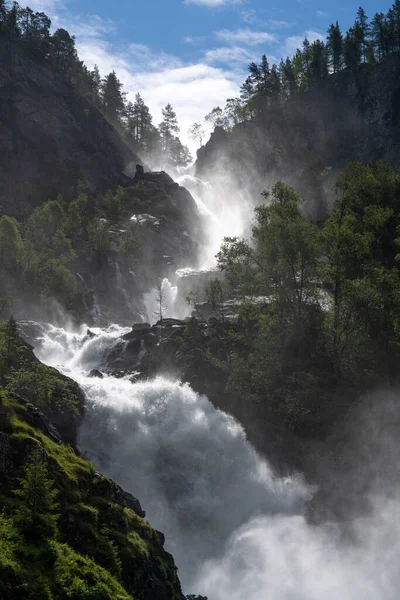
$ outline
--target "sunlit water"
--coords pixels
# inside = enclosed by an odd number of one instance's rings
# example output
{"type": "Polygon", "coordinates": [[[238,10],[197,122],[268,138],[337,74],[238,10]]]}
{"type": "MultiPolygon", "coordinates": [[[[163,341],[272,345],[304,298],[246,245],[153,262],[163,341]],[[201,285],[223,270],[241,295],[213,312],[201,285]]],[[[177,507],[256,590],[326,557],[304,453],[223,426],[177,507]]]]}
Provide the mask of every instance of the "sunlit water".
{"type": "Polygon", "coordinates": [[[79,448],[96,467],[139,498],[151,524],[166,534],[168,550],[174,555],[185,591],[206,594],[212,600],[395,600],[399,597],[400,507],[398,490],[393,480],[387,490],[382,479],[381,488],[373,499],[374,509],[368,517],[360,518],[347,525],[349,535],[343,540],[339,528],[332,524],[312,527],[304,517],[304,507],[312,493],[300,478],[277,478],[246,440],[243,429],[233,418],[215,409],[206,397],[198,395],[186,385],[159,378],[151,382],[133,384],[127,379],[108,377],[97,379],[88,378],[88,371],[105,363],[108,354],[120,341],[119,336],[128,330],[116,326],[103,330],[95,330],[97,337],[87,340],[85,328],[76,333],[49,326],[43,326],[37,353],[46,363],[56,366],[79,382],[86,394],[86,413],[79,435],[79,448]]]}

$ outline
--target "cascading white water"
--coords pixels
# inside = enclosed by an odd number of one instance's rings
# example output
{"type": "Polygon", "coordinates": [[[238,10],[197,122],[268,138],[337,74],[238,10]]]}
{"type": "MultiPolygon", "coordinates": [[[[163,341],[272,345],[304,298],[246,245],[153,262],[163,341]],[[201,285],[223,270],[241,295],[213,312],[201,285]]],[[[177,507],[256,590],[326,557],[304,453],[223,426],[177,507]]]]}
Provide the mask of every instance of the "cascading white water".
{"type": "Polygon", "coordinates": [[[302,513],[302,506],[311,493],[303,483],[295,478],[281,479],[274,477],[267,463],[263,462],[246,440],[241,427],[234,419],[214,408],[208,400],[181,383],[158,379],[151,382],[131,384],[129,380],[110,377],[99,379],[88,378],[87,373],[91,368],[102,365],[126,329],[113,326],[106,331],[96,330],[97,338],[86,339],[86,329],[73,333],[50,326],[43,326],[38,356],[45,362],[58,367],[79,382],[86,394],[86,413],[79,437],[80,448],[96,466],[141,500],[151,524],[166,533],[168,550],[174,554],[185,591],[206,594],[210,600],[330,600],[397,600],[400,583],[398,560],[400,549],[400,490],[390,471],[379,476],[379,487],[372,498],[374,509],[369,515],[348,522],[344,541],[339,527],[330,524],[311,526],[302,513]]]}
{"type": "Polygon", "coordinates": [[[187,188],[192,195],[197,205],[207,239],[200,251],[200,270],[214,268],[216,264],[215,256],[219,249],[224,237],[242,236],[248,226],[252,216],[252,203],[236,189],[232,189],[231,179],[227,178],[217,185],[212,185],[190,175],[186,174],[177,179],[177,183],[187,188]]]}
{"type": "MultiPolygon", "coordinates": [[[[345,540],[340,528],[332,524],[313,526],[305,518],[303,506],[312,493],[299,478],[282,479],[274,477],[267,463],[261,459],[246,440],[241,426],[231,417],[215,409],[209,401],[185,385],[159,378],[150,382],[132,384],[128,379],[109,377],[94,379],[88,377],[89,370],[103,366],[118,345],[121,352],[125,343],[120,336],[129,330],[112,325],[107,331],[95,329],[97,337],[87,339],[85,326],[77,333],[50,326],[43,326],[38,356],[45,362],[58,367],[81,384],[86,396],[86,412],[79,436],[80,449],[99,469],[140,499],[151,524],[166,533],[167,548],[174,555],[185,591],[203,594],[214,600],[398,600],[400,585],[398,559],[400,548],[400,489],[391,472],[379,477],[379,487],[374,492],[372,512],[368,516],[347,522],[345,540]]],[[[204,265],[209,267],[223,235],[243,234],[243,215],[239,209],[232,220],[226,222],[227,230],[219,227],[225,211],[214,212],[200,197],[198,204],[208,222],[219,224],[211,232],[208,249],[203,255],[204,265]]],[[[166,308],[164,316],[177,316],[176,288],[165,278],[161,286],[166,308]]],[[[151,320],[155,320],[155,293],[147,298],[146,309],[151,320]]],[[[184,185],[190,188],[186,175],[184,185]]]]}
{"type": "MultiPolygon", "coordinates": [[[[216,255],[225,236],[242,236],[249,221],[251,210],[250,203],[244,198],[230,190],[228,183],[215,189],[212,185],[188,174],[183,174],[175,181],[190,191],[196,203],[205,236],[204,244],[199,249],[199,263],[195,269],[192,265],[187,265],[185,269],[178,269],[172,282],[167,278],[162,279],[161,288],[164,306],[163,317],[183,318],[189,315],[191,311],[186,299],[178,294],[179,285],[178,281],[183,276],[201,274],[209,272],[216,268],[216,255]]],[[[157,300],[158,292],[155,288],[143,295],[143,303],[145,307],[148,321],[154,324],[159,318],[160,311],[157,300]]],[[[137,216],[131,218],[137,219],[137,216]]]]}
{"type": "Polygon", "coordinates": [[[57,366],[81,384],[86,396],[86,412],[79,436],[79,448],[98,468],[140,499],[151,523],[166,534],[168,548],[173,554],[180,569],[180,575],[186,589],[190,590],[204,561],[218,559],[226,542],[236,529],[256,515],[269,515],[281,512],[292,513],[298,510],[308,492],[303,484],[295,479],[277,479],[246,440],[241,426],[231,417],[215,409],[206,397],[198,395],[186,385],[161,379],[150,382],[132,384],[129,380],[110,377],[94,379],[87,376],[89,370],[102,364],[107,354],[117,343],[117,336],[124,331],[114,327],[89,340],[85,338],[85,330],[74,334],[49,326],[43,333],[39,355],[44,362],[57,366]]]}

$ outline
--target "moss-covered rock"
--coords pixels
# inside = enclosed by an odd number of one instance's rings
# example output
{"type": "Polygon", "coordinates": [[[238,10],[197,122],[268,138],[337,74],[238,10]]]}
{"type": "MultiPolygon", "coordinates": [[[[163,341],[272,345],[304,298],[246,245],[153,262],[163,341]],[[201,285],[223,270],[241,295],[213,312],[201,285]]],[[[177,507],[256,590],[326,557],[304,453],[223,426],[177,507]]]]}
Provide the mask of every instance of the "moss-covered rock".
{"type": "MultiPolygon", "coordinates": [[[[139,515],[131,508],[135,506],[134,499],[111,480],[95,472],[92,465],[78,456],[71,447],[57,441],[31,424],[30,407],[17,397],[11,397],[0,388],[0,406],[5,416],[0,422],[0,597],[5,600],[21,599],[76,600],[182,600],[183,596],[173,559],[163,548],[164,536],[155,530],[142,518],[140,505],[137,501],[139,515]],[[38,515],[25,526],[32,499],[27,494],[27,478],[32,469],[38,468],[47,485],[41,486],[51,497],[49,502],[35,505],[38,515]]],[[[40,495],[42,490],[32,490],[40,495]]]]}

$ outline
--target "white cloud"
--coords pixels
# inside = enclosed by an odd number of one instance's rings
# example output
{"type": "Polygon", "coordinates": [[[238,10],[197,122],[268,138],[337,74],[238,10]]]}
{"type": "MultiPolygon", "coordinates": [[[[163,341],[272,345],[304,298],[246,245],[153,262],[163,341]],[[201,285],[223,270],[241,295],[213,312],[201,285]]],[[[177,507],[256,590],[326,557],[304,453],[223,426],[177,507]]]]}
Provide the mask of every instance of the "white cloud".
{"type": "Polygon", "coordinates": [[[266,19],[259,18],[255,9],[250,9],[241,12],[240,16],[243,21],[251,25],[256,25],[259,27],[266,27],[272,29],[283,29],[288,28],[293,26],[293,23],[284,20],[266,19]]]}
{"type": "Polygon", "coordinates": [[[245,64],[255,58],[245,49],[240,47],[235,46],[229,47],[223,47],[207,50],[204,55],[207,63],[221,63],[226,64],[239,63],[242,65],[247,65],[245,64]]]}
{"type": "MultiPolygon", "coordinates": [[[[61,0],[29,0],[29,6],[32,10],[40,12],[44,12],[48,13],[62,6],[61,0]]],[[[22,7],[26,5],[22,3],[22,7]]]]}
{"type": "Polygon", "coordinates": [[[276,38],[274,35],[267,32],[259,31],[255,31],[247,28],[245,29],[240,29],[235,31],[227,30],[221,30],[215,33],[216,37],[225,42],[234,44],[237,43],[243,43],[247,45],[257,45],[265,43],[271,43],[276,42],[276,38]]]}
{"type": "MultiPolygon", "coordinates": [[[[193,152],[196,148],[193,141],[188,138],[187,131],[194,121],[203,121],[206,114],[214,107],[225,102],[228,97],[236,96],[243,78],[242,74],[236,74],[212,65],[213,61],[206,58],[200,63],[186,65],[178,57],[162,53],[155,53],[147,46],[139,44],[132,44],[123,51],[101,38],[85,37],[77,36],[77,46],[80,57],[91,69],[96,63],[103,76],[114,69],[123,84],[129,100],[133,100],[136,93],[140,92],[153,115],[155,124],[161,121],[161,109],[169,102],[174,106],[180,124],[182,141],[190,147],[193,152]]],[[[247,57],[243,56],[247,62],[247,57]]]]}
{"type": "Polygon", "coordinates": [[[220,7],[226,5],[230,5],[241,4],[243,0],[184,0],[185,5],[186,4],[195,4],[210,7],[220,7]]]}
{"type": "Polygon", "coordinates": [[[197,45],[201,44],[205,42],[207,38],[207,36],[186,36],[183,41],[187,44],[197,45]]]}
{"type": "Polygon", "coordinates": [[[325,11],[319,10],[317,10],[316,13],[317,16],[323,18],[325,18],[329,16],[329,13],[325,11]]]}
{"type": "Polygon", "coordinates": [[[293,56],[300,47],[300,50],[306,36],[310,43],[312,43],[318,39],[324,42],[326,35],[320,32],[309,30],[302,35],[288,37],[285,42],[282,48],[282,54],[284,55],[293,56]]]}

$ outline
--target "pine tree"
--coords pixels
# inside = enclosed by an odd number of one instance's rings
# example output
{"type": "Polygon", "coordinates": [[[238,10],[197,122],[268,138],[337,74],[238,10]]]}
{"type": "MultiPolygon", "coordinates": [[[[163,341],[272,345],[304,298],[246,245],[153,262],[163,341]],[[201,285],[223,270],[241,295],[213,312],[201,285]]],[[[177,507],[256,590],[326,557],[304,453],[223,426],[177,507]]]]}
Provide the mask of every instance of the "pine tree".
{"type": "Polygon", "coordinates": [[[119,126],[121,125],[121,119],[123,115],[125,106],[124,99],[125,95],[122,91],[122,84],[117,77],[115,71],[112,71],[103,81],[101,87],[101,94],[103,110],[106,116],[114,125],[119,126]]]}
{"type": "Polygon", "coordinates": [[[294,96],[296,92],[297,88],[296,75],[293,66],[292,62],[288,56],[285,61],[281,59],[279,67],[279,73],[281,85],[281,98],[284,100],[294,96]]]}
{"type": "Polygon", "coordinates": [[[129,103],[127,107],[127,136],[138,152],[147,153],[149,149],[149,144],[152,127],[152,117],[149,110],[140,94],[137,92],[135,99],[135,104],[129,103]]]}
{"type": "Polygon", "coordinates": [[[360,64],[361,60],[361,48],[357,31],[357,26],[349,29],[344,39],[343,49],[344,59],[345,64],[346,68],[355,68],[360,64]]]}
{"type": "Polygon", "coordinates": [[[395,1],[388,13],[387,18],[387,26],[389,34],[391,51],[395,52],[400,50],[400,0],[395,0],[395,1]]]}
{"type": "Polygon", "coordinates": [[[368,18],[363,8],[359,7],[357,14],[356,23],[356,30],[358,38],[358,42],[360,45],[360,51],[363,58],[363,62],[367,61],[366,60],[366,53],[368,32],[369,30],[368,18]]]}
{"type": "Polygon", "coordinates": [[[51,45],[54,68],[63,72],[66,73],[71,70],[78,60],[77,53],[75,46],[75,37],[70,35],[65,29],[57,29],[51,39],[51,45]]]}
{"type": "Polygon", "coordinates": [[[343,36],[338,22],[337,21],[335,25],[332,23],[328,30],[327,41],[327,47],[330,59],[330,66],[334,73],[337,73],[341,69],[343,57],[343,36]]]}
{"type": "Polygon", "coordinates": [[[311,44],[309,52],[310,56],[309,69],[309,82],[316,82],[326,78],[328,75],[328,56],[326,48],[323,42],[319,40],[317,40],[311,44]]]}
{"type": "Polygon", "coordinates": [[[163,110],[162,108],[162,113],[163,119],[159,127],[162,143],[162,149],[168,160],[172,158],[171,154],[173,150],[174,140],[179,132],[179,127],[176,115],[171,104],[169,102],[163,110]]]}
{"type": "Polygon", "coordinates": [[[384,13],[376,13],[373,18],[371,22],[371,38],[375,53],[378,59],[382,59],[384,57],[388,54],[389,36],[389,25],[384,13]]]}
{"type": "Polygon", "coordinates": [[[17,520],[26,536],[32,539],[40,539],[54,536],[58,517],[55,513],[58,507],[56,500],[58,492],[54,487],[54,483],[48,476],[47,468],[39,452],[32,456],[30,461],[25,468],[24,477],[19,480],[21,487],[13,493],[22,501],[17,514],[17,520]]]}

